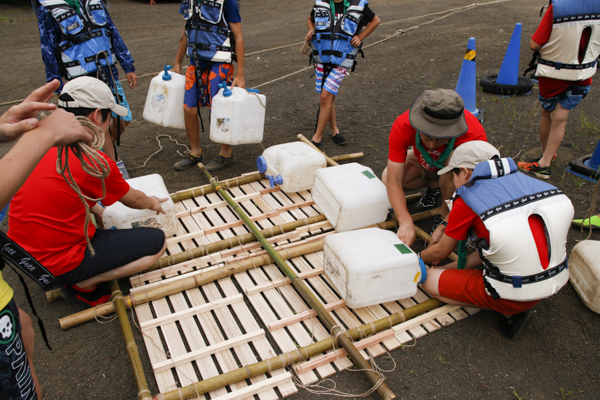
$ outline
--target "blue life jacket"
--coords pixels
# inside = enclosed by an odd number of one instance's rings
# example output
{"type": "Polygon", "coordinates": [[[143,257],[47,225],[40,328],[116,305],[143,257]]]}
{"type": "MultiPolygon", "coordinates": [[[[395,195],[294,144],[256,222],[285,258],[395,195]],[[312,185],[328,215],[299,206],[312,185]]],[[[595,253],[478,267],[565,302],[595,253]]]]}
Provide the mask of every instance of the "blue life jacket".
{"type": "Polygon", "coordinates": [[[229,63],[235,60],[235,49],[233,35],[227,22],[224,17],[224,6],[225,0],[183,0],[182,5],[182,12],[184,17],[187,21],[186,28],[188,40],[188,56],[193,57],[212,62],[229,63]]]}
{"type": "Polygon", "coordinates": [[[478,242],[478,249],[484,265],[484,279],[487,291],[492,297],[518,301],[532,301],[548,297],[556,293],[568,281],[568,273],[566,261],[566,238],[574,212],[573,206],[567,196],[559,189],[549,184],[530,177],[517,171],[517,167],[510,157],[483,162],[477,165],[473,172],[470,182],[457,189],[456,193],[482,220],[489,232],[490,239],[488,244],[485,240],[478,242]],[[534,214],[539,215],[543,222],[547,240],[549,265],[543,267],[529,223],[529,217],[534,214]]]}
{"type": "Polygon", "coordinates": [[[116,64],[116,56],[112,51],[110,31],[105,28],[108,21],[107,14],[102,4],[102,0],[81,0],[81,15],[63,0],[39,0],[39,3],[47,9],[58,24],[61,30],[61,38],[57,49],[60,53],[58,58],[60,68],[67,79],[72,79],[79,76],[88,75],[97,71],[97,65],[108,66],[116,64]]]}
{"type": "Polygon", "coordinates": [[[341,16],[335,23],[335,10],[331,10],[331,4],[329,1],[317,0],[314,7],[315,29],[311,42],[313,61],[317,63],[328,64],[354,69],[356,62],[356,55],[361,51],[361,47],[353,47],[350,43],[353,37],[361,32],[362,28],[361,20],[362,20],[364,8],[368,4],[368,0],[350,0],[349,5],[343,16],[341,16]]]}

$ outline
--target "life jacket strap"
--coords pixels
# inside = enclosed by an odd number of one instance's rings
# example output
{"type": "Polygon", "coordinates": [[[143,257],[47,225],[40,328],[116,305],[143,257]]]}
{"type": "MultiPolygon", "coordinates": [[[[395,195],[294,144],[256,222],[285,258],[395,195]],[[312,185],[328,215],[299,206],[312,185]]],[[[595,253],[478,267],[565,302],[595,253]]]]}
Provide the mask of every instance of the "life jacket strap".
{"type": "Polygon", "coordinates": [[[591,62],[583,64],[570,64],[558,62],[549,61],[539,57],[538,63],[552,67],[553,67],[557,70],[565,69],[568,70],[581,70],[595,67],[598,61],[599,60],[595,60],[591,62]]]}
{"type": "Polygon", "coordinates": [[[189,47],[192,48],[190,49],[208,51],[213,50],[231,52],[235,51],[233,50],[235,49],[231,46],[212,45],[204,43],[189,43],[189,47]]]}

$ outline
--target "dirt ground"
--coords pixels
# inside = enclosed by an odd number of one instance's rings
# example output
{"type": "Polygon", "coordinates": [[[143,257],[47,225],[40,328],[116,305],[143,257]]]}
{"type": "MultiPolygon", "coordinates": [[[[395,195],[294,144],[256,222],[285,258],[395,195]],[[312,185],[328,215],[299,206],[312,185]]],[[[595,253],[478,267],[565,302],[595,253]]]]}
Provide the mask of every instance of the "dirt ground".
{"type": "MultiPolygon", "coordinates": [[[[470,7],[471,1],[459,0],[439,1],[371,0],[371,6],[383,23],[365,43],[371,45],[411,26],[416,28],[367,49],[355,72],[345,79],[336,102],[338,124],[349,144],[343,148],[334,146],[327,130],[323,149],[329,156],[364,151],[362,162],[380,175],[386,164],[389,130],[396,117],[406,110],[422,89],[455,87],[469,36],[477,39],[477,78],[499,72],[515,23],[522,22],[521,72],[530,60],[529,39],[540,21],[539,11],[547,0],[486,1],[470,7]]],[[[417,340],[413,346],[391,352],[397,366],[386,381],[400,399],[590,399],[600,397],[600,317],[587,309],[569,283],[558,295],[539,303],[519,338],[514,343],[502,339],[493,327],[501,315],[485,311],[417,340]]],[[[312,1],[242,0],[241,11],[246,54],[246,86],[259,88],[267,97],[264,143],[235,147],[236,164],[217,175],[221,180],[255,170],[255,159],[268,146],[294,140],[298,132],[310,138],[314,128],[318,97],[314,91],[314,74],[299,51],[312,1]]],[[[185,131],[159,127],[141,119],[151,77],[173,61],[183,24],[177,1],[156,0],[159,4],[151,7],[147,1],[112,0],[109,11],[135,60],[140,85],[133,91],[125,89],[134,117],[119,151],[132,176],[160,173],[171,192],[208,183],[197,169],[177,173],[172,166],[180,158],[175,151],[183,149],[165,137],[160,139],[164,149],[149,160],[144,168],[139,166],[158,149],[157,135],[168,135],[186,144],[185,131]]],[[[38,334],[35,347],[35,363],[46,399],[136,399],[135,383],[117,321],[107,324],[89,323],[63,333],[55,321],[80,309],[65,302],[47,304],[42,289],[30,284],[35,306],[46,324],[53,352],[47,350],[38,334]]],[[[0,3],[0,52],[4,54],[0,72],[0,103],[21,99],[45,81],[36,21],[30,6],[17,7],[0,3]]],[[[540,109],[535,88],[530,95],[519,97],[499,97],[478,91],[477,107],[485,110],[484,126],[489,140],[506,156],[519,157],[525,153],[536,155],[541,152],[538,137],[540,109]]],[[[598,91],[594,90],[571,114],[550,182],[564,190],[572,200],[578,217],[585,215],[591,205],[593,184],[564,172],[569,160],[592,152],[599,138],[598,91]]],[[[344,372],[334,376],[338,389],[359,395],[370,387],[360,373],[344,372]]],[[[5,277],[15,290],[17,303],[30,312],[20,284],[13,273],[6,270],[5,277]]],[[[152,393],[158,393],[140,335],[135,334],[152,393]]],[[[208,132],[201,135],[206,156],[213,157],[219,148],[209,141],[208,132]]],[[[589,234],[572,228],[568,240],[569,250],[589,234]]],[[[300,390],[297,399],[326,398],[300,390]]],[[[391,368],[390,360],[380,359],[382,368],[391,368]]],[[[1,145],[0,156],[8,152],[9,145],[1,145]]],[[[600,235],[594,232],[591,239],[600,240],[600,235]]],[[[429,229],[430,220],[420,225],[429,229]]],[[[206,127],[209,114],[203,112],[206,127]]]]}

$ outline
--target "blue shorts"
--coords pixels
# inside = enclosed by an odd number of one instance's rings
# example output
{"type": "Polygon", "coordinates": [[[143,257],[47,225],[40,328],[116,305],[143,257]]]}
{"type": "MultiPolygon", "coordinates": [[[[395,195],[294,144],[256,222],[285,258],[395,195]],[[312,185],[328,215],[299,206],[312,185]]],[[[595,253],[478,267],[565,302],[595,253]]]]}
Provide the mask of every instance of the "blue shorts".
{"type": "Polygon", "coordinates": [[[315,64],[315,73],[316,79],[315,84],[316,92],[321,94],[321,88],[324,87],[326,91],[334,95],[338,95],[339,87],[343,79],[347,74],[347,69],[342,67],[332,67],[331,71],[327,76],[324,83],[323,82],[324,67],[323,64],[315,64]]]}
{"type": "Polygon", "coordinates": [[[0,313],[0,399],[7,400],[37,399],[36,390],[21,335],[21,326],[18,309],[13,298],[0,313]]]}
{"type": "Polygon", "coordinates": [[[544,110],[551,112],[555,109],[557,102],[566,110],[572,110],[586,97],[592,85],[584,86],[576,86],[573,82],[566,90],[555,96],[549,98],[545,98],[540,95],[539,96],[540,101],[544,110]]]}
{"type": "Polygon", "coordinates": [[[223,82],[228,82],[233,79],[234,71],[234,66],[230,63],[213,63],[210,69],[206,68],[209,62],[199,67],[203,69],[201,79],[201,85],[196,84],[196,67],[191,60],[186,75],[184,102],[184,106],[190,108],[207,106],[212,107],[212,98],[218,93],[219,89],[218,85],[223,82]]]}
{"type": "MultiPolygon", "coordinates": [[[[117,103],[127,108],[128,112],[128,115],[124,117],[120,117],[122,121],[132,121],[132,114],[127,100],[125,96],[123,88],[121,84],[118,80],[115,80],[115,85],[119,96],[118,100],[112,87],[111,90],[115,96],[117,103]]],[[[112,116],[116,118],[117,114],[113,112],[112,116]]]]}

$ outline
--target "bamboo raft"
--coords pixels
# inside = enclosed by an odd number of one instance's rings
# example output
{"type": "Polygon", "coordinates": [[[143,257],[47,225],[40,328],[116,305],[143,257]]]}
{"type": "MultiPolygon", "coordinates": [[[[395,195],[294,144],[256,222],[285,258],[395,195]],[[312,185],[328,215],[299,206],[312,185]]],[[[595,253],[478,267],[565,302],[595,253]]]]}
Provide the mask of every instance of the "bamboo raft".
{"type": "MultiPolygon", "coordinates": [[[[329,351],[307,358],[297,349],[331,337],[330,333],[281,271],[273,264],[258,265],[233,275],[224,274],[216,281],[134,306],[160,393],[166,393],[287,352],[298,351],[300,362],[287,370],[279,369],[208,392],[211,399],[242,399],[247,398],[272,399],[289,396],[297,392],[292,373],[304,384],[309,384],[353,366],[344,350],[336,347],[329,351]]],[[[257,241],[234,246],[234,239],[250,231],[216,192],[191,190],[192,195],[174,194],[181,200],[177,202],[178,231],[176,236],[168,239],[168,255],[192,253],[194,249],[202,249],[201,256],[176,263],[167,257],[158,269],[131,278],[131,296],[150,290],[154,291],[195,275],[200,276],[238,261],[251,260],[266,253],[257,241]],[[230,241],[230,248],[204,255],[210,244],[230,241]]],[[[353,310],[347,307],[323,271],[322,238],[334,231],[330,223],[323,219],[267,239],[276,250],[292,249],[301,244],[309,246],[309,253],[289,259],[288,263],[330,312],[339,326],[346,331],[384,318],[430,299],[421,289],[411,298],[353,310]]],[[[254,173],[241,177],[231,184],[222,184],[230,195],[246,212],[259,228],[263,230],[322,215],[308,192],[284,193],[277,188],[271,189],[267,180],[254,180],[259,177],[254,173]]],[[[355,341],[355,345],[365,359],[376,357],[464,318],[479,310],[445,305],[384,331],[355,341]]],[[[193,398],[207,398],[201,395],[193,398]]]]}

